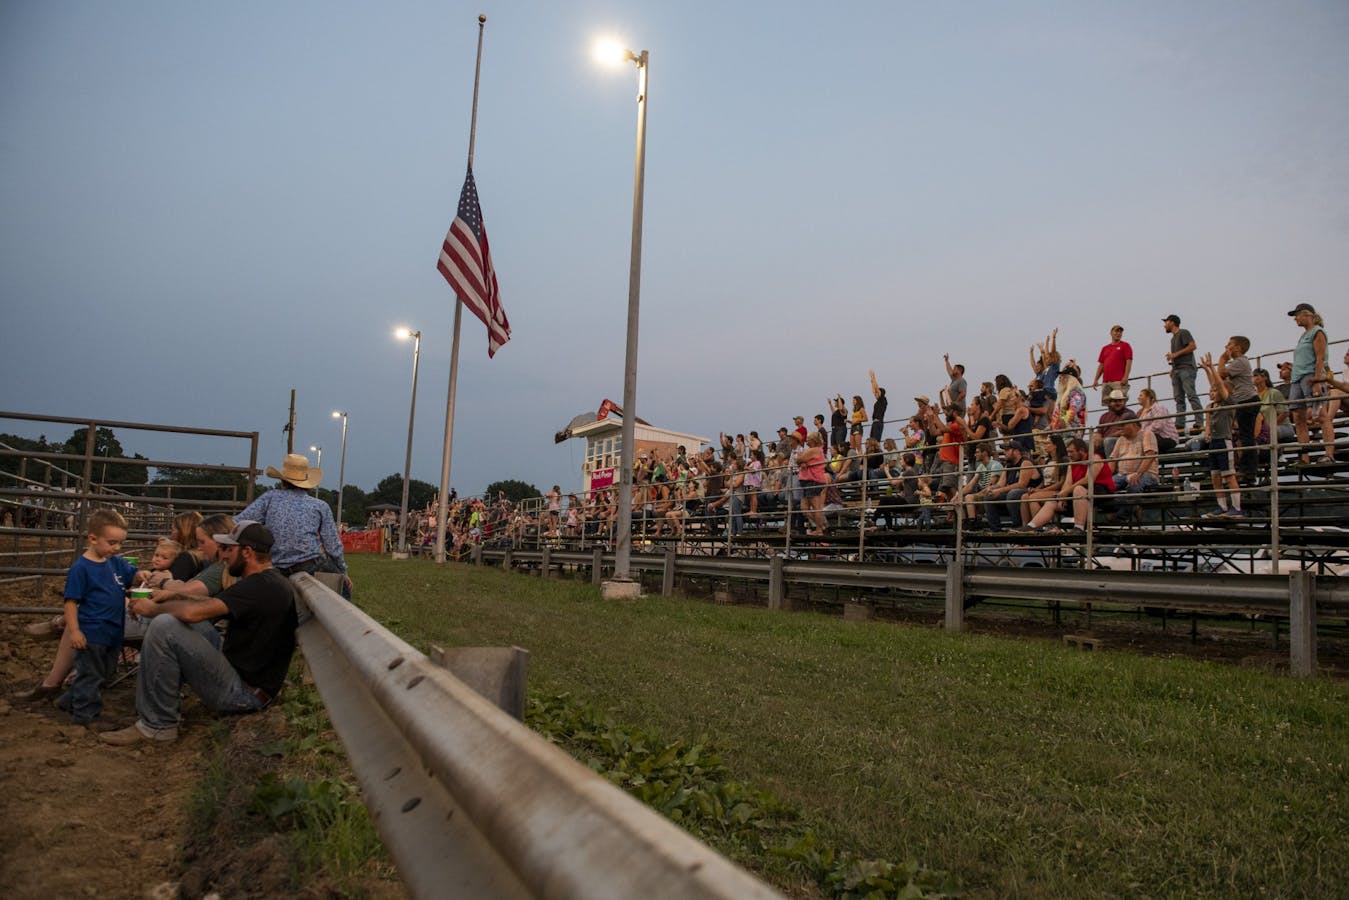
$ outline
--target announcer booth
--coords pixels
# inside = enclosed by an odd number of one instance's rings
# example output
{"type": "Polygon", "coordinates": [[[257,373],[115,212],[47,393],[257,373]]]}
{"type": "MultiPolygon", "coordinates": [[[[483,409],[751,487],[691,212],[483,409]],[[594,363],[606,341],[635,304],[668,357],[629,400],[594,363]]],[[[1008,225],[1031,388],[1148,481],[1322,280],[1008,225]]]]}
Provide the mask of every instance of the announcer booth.
{"type": "MultiPolygon", "coordinates": [[[[585,440],[585,452],[582,465],[582,490],[587,491],[608,487],[618,480],[618,467],[621,460],[623,416],[621,407],[606,398],[596,413],[579,415],[562,431],[555,434],[555,441],[559,443],[570,438],[579,438],[585,440]]],[[[709,442],[708,438],[657,427],[638,417],[634,421],[635,458],[644,452],[660,451],[661,458],[668,459],[673,457],[677,447],[684,446],[690,455],[709,442]]]]}

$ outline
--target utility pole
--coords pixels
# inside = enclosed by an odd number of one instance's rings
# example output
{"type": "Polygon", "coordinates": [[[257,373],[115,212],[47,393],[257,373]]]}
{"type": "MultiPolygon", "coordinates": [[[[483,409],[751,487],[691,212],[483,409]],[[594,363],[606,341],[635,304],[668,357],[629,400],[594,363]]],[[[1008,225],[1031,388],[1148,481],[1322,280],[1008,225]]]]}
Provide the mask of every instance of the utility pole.
{"type": "Polygon", "coordinates": [[[293,453],[293,441],[295,430],[295,406],[296,390],[292,388],[290,394],[290,400],[289,421],[287,429],[287,455],[293,453]]]}

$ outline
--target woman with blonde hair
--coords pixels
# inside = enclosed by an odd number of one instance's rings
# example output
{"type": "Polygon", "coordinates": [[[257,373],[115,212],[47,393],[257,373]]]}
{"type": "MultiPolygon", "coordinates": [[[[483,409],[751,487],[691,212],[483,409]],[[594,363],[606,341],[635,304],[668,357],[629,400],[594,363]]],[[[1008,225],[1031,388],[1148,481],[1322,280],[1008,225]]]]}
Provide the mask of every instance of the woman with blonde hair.
{"type": "Polygon", "coordinates": [[[1087,420],[1087,406],[1086,395],[1080,380],[1080,372],[1074,360],[1070,361],[1060,372],[1057,385],[1058,399],[1052,412],[1051,429],[1058,431],[1080,432],[1085,429],[1087,420]]]}

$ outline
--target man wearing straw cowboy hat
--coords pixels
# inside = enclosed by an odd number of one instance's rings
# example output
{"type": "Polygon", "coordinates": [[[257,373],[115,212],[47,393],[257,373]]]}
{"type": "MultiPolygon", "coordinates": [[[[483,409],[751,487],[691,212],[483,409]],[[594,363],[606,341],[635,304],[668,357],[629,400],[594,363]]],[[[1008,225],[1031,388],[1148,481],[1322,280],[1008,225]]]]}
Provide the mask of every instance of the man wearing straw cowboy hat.
{"type": "MultiPolygon", "coordinates": [[[[281,471],[269,466],[266,475],[279,480],[278,488],[263,494],[235,518],[261,522],[273,533],[275,542],[271,552],[273,566],[286,576],[299,572],[336,571],[346,576],[346,564],[331,509],[328,504],[306,493],[318,486],[322,477],[322,469],[309,466],[307,458],[301,454],[286,454],[281,471]]],[[[350,597],[350,580],[344,578],[344,595],[350,597]]]]}

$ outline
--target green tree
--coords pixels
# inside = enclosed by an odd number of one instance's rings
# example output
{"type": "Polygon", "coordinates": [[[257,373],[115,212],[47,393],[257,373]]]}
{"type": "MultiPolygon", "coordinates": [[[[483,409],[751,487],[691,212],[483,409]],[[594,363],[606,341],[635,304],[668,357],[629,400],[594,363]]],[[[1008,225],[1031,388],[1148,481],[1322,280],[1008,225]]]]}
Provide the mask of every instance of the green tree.
{"type": "Polygon", "coordinates": [[[366,493],[356,485],[347,484],[342,487],[342,518],[349,526],[358,527],[363,527],[367,522],[366,503],[366,493]]]}
{"type": "MultiPolygon", "coordinates": [[[[172,486],[172,497],[188,500],[236,501],[242,504],[247,496],[248,479],[245,473],[227,472],[208,469],[174,467],[157,469],[152,484],[172,486]]],[[[268,489],[264,486],[259,485],[254,487],[254,497],[268,489]]]]}
{"type": "MultiPolygon", "coordinates": [[[[102,462],[95,459],[92,473],[94,481],[105,484],[143,485],[148,482],[148,466],[102,462]]],[[[127,458],[122,446],[111,428],[97,427],[94,434],[93,456],[108,459],[121,457],[127,458]]],[[[69,454],[82,456],[86,453],[88,441],[88,427],[83,427],[74,431],[61,450],[69,454]]],[[[76,475],[82,474],[82,464],[74,460],[57,464],[76,475]]],[[[147,459],[138,453],[128,458],[147,459]]]]}
{"type": "Polygon", "coordinates": [[[509,500],[514,502],[542,496],[542,492],[534,485],[518,480],[510,479],[494,482],[489,485],[485,492],[486,496],[495,499],[499,494],[503,494],[509,500]]]}
{"type": "MultiPolygon", "coordinates": [[[[381,480],[373,491],[366,495],[366,505],[384,503],[401,505],[402,499],[403,479],[401,474],[394,473],[381,480]]],[[[409,481],[408,500],[409,511],[423,508],[435,498],[439,488],[429,483],[414,478],[409,481]]]]}

